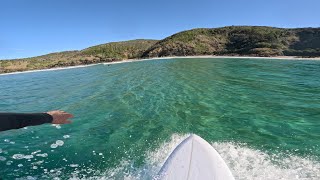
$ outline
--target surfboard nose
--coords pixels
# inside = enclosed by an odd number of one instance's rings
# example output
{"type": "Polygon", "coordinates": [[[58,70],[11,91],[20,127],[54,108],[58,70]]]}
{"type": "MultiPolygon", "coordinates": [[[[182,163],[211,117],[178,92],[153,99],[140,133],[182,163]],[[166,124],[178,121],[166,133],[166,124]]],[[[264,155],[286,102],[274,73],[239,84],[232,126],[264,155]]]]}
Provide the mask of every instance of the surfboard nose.
{"type": "Polygon", "coordinates": [[[190,134],[187,138],[180,143],[173,151],[167,159],[160,171],[159,174],[160,179],[171,180],[181,179],[196,180],[200,179],[207,180],[213,180],[211,179],[220,180],[234,180],[232,173],[216,150],[206,141],[199,136],[194,134],[190,134]]]}
{"type": "Polygon", "coordinates": [[[188,137],[193,138],[198,135],[192,134],[188,137]]]}
{"type": "Polygon", "coordinates": [[[193,140],[202,139],[202,140],[204,139],[199,136],[195,134],[190,134],[191,135],[187,138],[189,139],[189,138],[193,140]]]}

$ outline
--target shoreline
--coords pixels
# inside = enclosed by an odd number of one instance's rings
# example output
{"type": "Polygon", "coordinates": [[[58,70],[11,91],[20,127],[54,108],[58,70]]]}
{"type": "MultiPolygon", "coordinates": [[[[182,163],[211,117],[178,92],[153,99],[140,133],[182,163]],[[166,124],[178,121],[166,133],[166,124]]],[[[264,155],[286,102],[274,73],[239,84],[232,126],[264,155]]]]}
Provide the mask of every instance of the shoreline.
{"type": "Polygon", "coordinates": [[[167,59],[180,59],[189,58],[187,59],[194,58],[219,58],[246,59],[271,59],[290,60],[320,60],[320,57],[312,58],[306,58],[291,56],[284,56],[266,57],[262,57],[242,56],[221,56],[206,55],[202,56],[179,56],[159,57],[143,59],[131,59],[119,61],[111,62],[96,63],[92,64],[83,65],[69,66],[53,68],[35,70],[31,70],[15,72],[5,73],[0,74],[0,76],[10,75],[28,73],[36,72],[51,71],[63,70],[68,69],[81,68],[98,65],[101,64],[105,65],[114,64],[137,62],[154,60],[167,59]]]}

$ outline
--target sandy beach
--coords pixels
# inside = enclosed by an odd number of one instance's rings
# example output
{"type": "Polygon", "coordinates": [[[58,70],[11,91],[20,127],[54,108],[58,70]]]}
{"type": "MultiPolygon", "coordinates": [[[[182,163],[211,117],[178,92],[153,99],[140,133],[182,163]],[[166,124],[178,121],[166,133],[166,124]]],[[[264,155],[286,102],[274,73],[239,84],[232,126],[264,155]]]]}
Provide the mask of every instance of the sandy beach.
{"type": "Polygon", "coordinates": [[[159,57],[144,59],[133,59],[118,61],[112,62],[100,63],[84,65],[71,66],[54,68],[25,71],[6,73],[0,74],[0,76],[18,74],[36,72],[49,71],[53,71],[69,69],[77,68],[81,68],[98,65],[101,64],[107,65],[125,63],[154,60],[165,59],[174,59],[193,58],[225,58],[244,59],[272,59],[291,60],[320,60],[320,57],[314,58],[303,58],[291,56],[286,56],[266,57],[260,57],[240,56],[213,56],[209,55],[207,56],[177,56],[163,57],[159,57]]]}

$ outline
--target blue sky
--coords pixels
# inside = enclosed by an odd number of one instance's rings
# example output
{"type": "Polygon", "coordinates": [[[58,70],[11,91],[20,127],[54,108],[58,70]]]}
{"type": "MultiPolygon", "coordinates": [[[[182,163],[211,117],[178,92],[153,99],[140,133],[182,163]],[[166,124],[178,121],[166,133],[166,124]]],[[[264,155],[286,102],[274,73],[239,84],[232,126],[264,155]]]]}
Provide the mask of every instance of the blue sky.
{"type": "Polygon", "coordinates": [[[282,27],[320,27],[320,1],[318,0],[164,0],[160,1],[150,0],[0,0],[0,59],[5,59],[27,57],[45,54],[47,53],[68,50],[78,50],[90,46],[108,42],[135,39],[139,38],[156,39],[161,39],[180,31],[194,28],[205,27],[217,27],[233,25],[260,25],[282,27]]]}

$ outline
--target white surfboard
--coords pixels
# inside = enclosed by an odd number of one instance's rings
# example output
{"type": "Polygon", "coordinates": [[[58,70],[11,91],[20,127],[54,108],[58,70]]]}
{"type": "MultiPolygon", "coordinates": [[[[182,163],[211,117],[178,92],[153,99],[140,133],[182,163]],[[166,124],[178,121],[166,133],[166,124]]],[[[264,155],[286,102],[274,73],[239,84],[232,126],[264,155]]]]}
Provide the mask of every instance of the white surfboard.
{"type": "Polygon", "coordinates": [[[174,150],[167,159],[165,163],[162,167],[159,173],[159,179],[164,180],[235,180],[231,172],[224,161],[215,149],[206,141],[200,137],[196,135],[191,135],[180,143],[174,150]]]}

